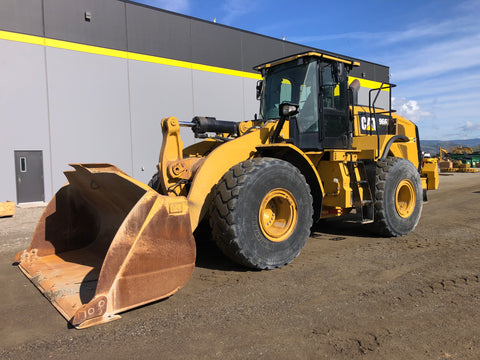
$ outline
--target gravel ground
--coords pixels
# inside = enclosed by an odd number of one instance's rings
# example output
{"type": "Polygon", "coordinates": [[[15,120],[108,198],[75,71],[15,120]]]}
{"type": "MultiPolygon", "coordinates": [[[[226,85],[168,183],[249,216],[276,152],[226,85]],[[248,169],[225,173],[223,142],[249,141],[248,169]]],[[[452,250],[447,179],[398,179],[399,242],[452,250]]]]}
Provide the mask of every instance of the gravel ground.
{"type": "Polygon", "coordinates": [[[209,241],[199,241],[196,268],[188,284],[171,298],[123,313],[120,320],[83,330],[70,329],[66,322],[12,262],[14,254],[28,246],[35,225],[43,208],[16,209],[15,218],[0,218],[0,281],[3,290],[0,299],[0,359],[179,359],[480,359],[480,345],[480,173],[441,176],[439,190],[430,192],[419,225],[413,233],[399,238],[380,238],[372,235],[363,226],[339,220],[325,221],[316,226],[302,253],[289,266],[271,271],[250,271],[231,263],[209,241]]]}

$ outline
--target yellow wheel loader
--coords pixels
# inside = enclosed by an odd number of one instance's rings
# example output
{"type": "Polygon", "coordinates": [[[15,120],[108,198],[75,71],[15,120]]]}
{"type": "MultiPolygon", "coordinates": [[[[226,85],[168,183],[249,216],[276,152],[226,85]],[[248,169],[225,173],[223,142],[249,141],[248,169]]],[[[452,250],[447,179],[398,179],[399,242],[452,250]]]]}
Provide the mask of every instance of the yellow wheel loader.
{"type": "Polygon", "coordinates": [[[35,230],[30,247],[15,256],[18,266],[74,327],[84,328],[119,318],[121,312],[169,296],[186,284],[194,268],[196,249],[193,232],[201,222],[209,221],[213,236],[220,249],[234,261],[254,269],[274,269],[289,263],[298,255],[310,233],[311,225],[321,219],[349,214],[383,236],[400,236],[413,231],[419,220],[426,191],[439,187],[437,162],[423,162],[417,127],[391,110],[390,102],[382,108],[374,105],[380,95],[390,97],[391,84],[382,84],[379,89],[370,90],[368,105],[358,105],[359,79],[349,82],[348,72],[360,63],[315,52],[308,52],[257,66],[264,79],[257,83],[257,97],[260,101],[260,115],[253,120],[241,122],[220,121],[210,117],[196,117],[190,122],[182,122],[171,116],[162,120],[163,139],[157,172],[148,186],[132,178],[114,166],[107,164],[72,164],[74,170],[64,172],[69,182],[58,191],[46,208],[35,230]],[[180,135],[180,126],[190,127],[200,142],[184,148],[180,135]]]}

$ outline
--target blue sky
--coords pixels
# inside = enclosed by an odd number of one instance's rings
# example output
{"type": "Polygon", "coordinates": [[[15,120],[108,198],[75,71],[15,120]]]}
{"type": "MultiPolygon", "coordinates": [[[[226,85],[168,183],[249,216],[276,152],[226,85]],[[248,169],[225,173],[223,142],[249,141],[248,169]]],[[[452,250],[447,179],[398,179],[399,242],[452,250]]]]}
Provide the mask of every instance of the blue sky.
{"type": "Polygon", "coordinates": [[[480,0],[406,0],[320,1],[252,0],[141,0],[146,4],[210,21],[214,18],[219,23],[277,38],[285,36],[286,40],[390,66],[391,82],[398,85],[393,91],[395,109],[402,115],[415,122],[419,126],[421,139],[444,140],[480,138],[480,0]]]}

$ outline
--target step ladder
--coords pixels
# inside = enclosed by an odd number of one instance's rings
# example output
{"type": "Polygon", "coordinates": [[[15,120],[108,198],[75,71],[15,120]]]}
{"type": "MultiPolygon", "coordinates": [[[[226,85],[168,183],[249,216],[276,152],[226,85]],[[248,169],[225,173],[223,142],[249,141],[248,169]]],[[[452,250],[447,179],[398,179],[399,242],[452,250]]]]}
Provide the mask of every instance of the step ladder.
{"type": "Polygon", "coordinates": [[[368,178],[364,161],[354,161],[352,160],[348,162],[348,167],[350,175],[350,184],[353,193],[352,200],[354,207],[355,205],[356,213],[361,217],[358,221],[364,224],[367,223],[372,223],[374,220],[374,204],[370,182],[368,178]],[[363,199],[361,198],[360,189],[362,189],[363,199]]]}

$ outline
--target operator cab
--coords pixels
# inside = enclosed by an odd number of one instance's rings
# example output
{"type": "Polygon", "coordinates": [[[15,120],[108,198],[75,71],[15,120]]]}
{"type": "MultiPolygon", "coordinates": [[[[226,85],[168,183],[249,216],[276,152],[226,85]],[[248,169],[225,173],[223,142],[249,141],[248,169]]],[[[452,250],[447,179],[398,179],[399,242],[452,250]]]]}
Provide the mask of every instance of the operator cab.
{"type": "Polygon", "coordinates": [[[257,98],[261,100],[260,111],[260,116],[263,120],[278,119],[281,105],[285,103],[298,105],[298,113],[289,117],[289,126],[290,140],[298,147],[305,150],[322,150],[328,148],[346,149],[351,146],[353,131],[349,113],[348,78],[348,71],[354,66],[359,66],[358,62],[338,58],[316,52],[308,52],[258,66],[254,69],[261,71],[263,78],[257,85],[257,98]]]}

